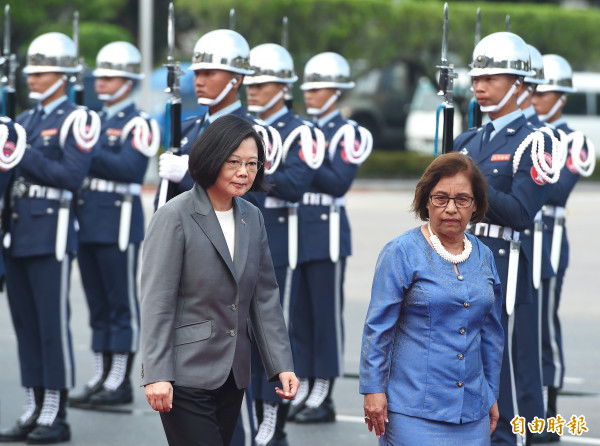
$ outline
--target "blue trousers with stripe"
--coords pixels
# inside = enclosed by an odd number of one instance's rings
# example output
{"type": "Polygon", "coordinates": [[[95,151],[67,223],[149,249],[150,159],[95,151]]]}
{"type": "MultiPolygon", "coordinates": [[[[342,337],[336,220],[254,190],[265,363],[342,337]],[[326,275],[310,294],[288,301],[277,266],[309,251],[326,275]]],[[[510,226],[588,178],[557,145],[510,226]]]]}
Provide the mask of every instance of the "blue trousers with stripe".
{"type": "Polygon", "coordinates": [[[71,265],[71,258],[68,254],[62,262],[57,261],[54,254],[50,255],[26,257],[13,257],[9,254],[5,256],[7,277],[7,291],[11,314],[17,338],[22,385],[26,387],[40,387],[59,390],[71,388],[74,384],[74,367],[71,336],[69,326],[70,309],[68,300],[71,265]]]}
{"type": "Polygon", "coordinates": [[[116,244],[86,244],[79,245],[78,254],[78,261],[81,273],[82,281],[88,303],[90,319],[90,325],[92,329],[92,350],[100,352],[132,353],[138,351],[139,341],[139,308],[136,278],[139,244],[129,244],[127,251],[121,252],[116,244]]]}

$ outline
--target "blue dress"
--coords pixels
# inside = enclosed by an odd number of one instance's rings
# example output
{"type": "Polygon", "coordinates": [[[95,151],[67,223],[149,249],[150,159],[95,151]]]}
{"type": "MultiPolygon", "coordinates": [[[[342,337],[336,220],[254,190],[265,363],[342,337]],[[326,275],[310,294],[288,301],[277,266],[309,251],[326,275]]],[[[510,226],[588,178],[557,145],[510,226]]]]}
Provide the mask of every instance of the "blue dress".
{"type": "Polygon", "coordinates": [[[397,438],[393,444],[410,444],[408,436],[418,435],[418,444],[439,444],[440,428],[450,443],[465,435],[464,429],[472,425],[477,432],[485,432],[481,443],[489,442],[489,428],[483,429],[491,407],[497,399],[504,338],[501,322],[502,289],[491,251],[474,236],[467,235],[473,246],[471,254],[465,262],[458,264],[459,276],[455,271],[453,265],[439,256],[429,244],[419,227],[408,231],[387,244],[381,252],[376,266],[371,300],[363,332],[360,372],[360,393],[386,393],[390,423],[386,428],[386,436],[397,438]],[[396,430],[393,422],[400,418],[401,422],[396,430]]]}

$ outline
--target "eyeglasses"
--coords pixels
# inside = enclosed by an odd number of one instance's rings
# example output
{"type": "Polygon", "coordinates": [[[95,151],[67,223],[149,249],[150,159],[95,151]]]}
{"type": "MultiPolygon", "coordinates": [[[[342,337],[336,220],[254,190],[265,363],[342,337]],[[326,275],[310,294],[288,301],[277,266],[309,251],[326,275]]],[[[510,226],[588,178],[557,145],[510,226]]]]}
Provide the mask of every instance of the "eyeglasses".
{"type": "Polygon", "coordinates": [[[463,196],[451,197],[444,195],[430,195],[429,197],[431,202],[433,206],[437,207],[441,207],[445,208],[448,204],[450,200],[454,200],[455,206],[458,208],[468,208],[472,206],[475,197],[463,196]]]}
{"type": "Polygon", "coordinates": [[[228,160],[223,164],[230,170],[238,170],[244,166],[248,172],[252,173],[256,173],[260,169],[262,168],[263,164],[259,161],[247,161],[247,162],[240,160],[228,160]]]}

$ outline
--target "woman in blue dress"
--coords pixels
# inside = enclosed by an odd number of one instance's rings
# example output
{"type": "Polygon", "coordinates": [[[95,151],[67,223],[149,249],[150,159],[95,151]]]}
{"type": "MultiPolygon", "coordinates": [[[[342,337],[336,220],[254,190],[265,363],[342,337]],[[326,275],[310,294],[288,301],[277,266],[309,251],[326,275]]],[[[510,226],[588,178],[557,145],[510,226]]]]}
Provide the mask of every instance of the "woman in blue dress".
{"type": "Polygon", "coordinates": [[[428,223],[408,231],[388,243],[383,249],[377,262],[372,289],[372,296],[363,332],[360,372],[360,393],[364,394],[365,421],[370,431],[374,429],[381,445],[488,445],[498,417],[497,403],[503,347],[503,332],[500,321],[502,298],[501,286],[491,251],[475,237],[464,232],[468,224],[482,221],[487,209],[487,184],[483,175],[470,158],[457,153],[448,153],[435,159],[418,182],[412,207],[418,217],[428,223]]]}

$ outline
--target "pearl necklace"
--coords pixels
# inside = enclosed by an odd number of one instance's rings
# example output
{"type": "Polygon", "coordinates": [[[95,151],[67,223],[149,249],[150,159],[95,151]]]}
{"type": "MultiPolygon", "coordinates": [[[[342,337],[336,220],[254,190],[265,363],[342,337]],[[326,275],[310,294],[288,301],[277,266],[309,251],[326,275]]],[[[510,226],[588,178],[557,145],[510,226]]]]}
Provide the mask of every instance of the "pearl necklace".
{"type": "Polygon", "coordinates": [[[454,264],[462,263],[468,259],[471,253],[472,249],[472,243],[468,239],[466,235],[464,237],[464,249],[461,253],[456,255],[452,254],[445,249],[438,237],[439,236],[434,235],[431,229],[430,223],[429,221],[427,225],[430,236],[430,240],[433,248],[443,259],[448,261],[454,264]]]}

